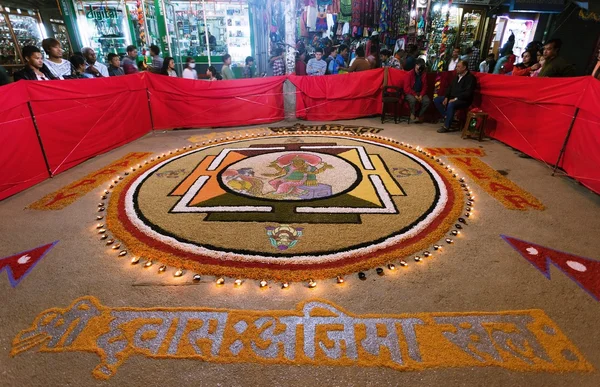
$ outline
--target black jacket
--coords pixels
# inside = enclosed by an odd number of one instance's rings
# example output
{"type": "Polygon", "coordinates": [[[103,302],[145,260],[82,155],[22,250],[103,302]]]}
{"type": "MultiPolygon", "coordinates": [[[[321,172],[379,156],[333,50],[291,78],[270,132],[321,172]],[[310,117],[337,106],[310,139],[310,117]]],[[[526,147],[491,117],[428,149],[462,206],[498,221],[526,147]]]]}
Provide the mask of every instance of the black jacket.
{"type": "MultiPolygon", "coordinates": [[[[27,65],[25,68],[13,74],[14,80],[15,82],[19,80],[37,80],[37,77],[34,71],[27,65]]],[[[40,70],[49,80],[53,80],[58,79],[53,76],[51,72],[45,64],[40,70]]]]}
{"type": "Polygon", "coordinates": [[[459,100],[469,103],[472,103],[475,89],[477,84],[477,79],[471,72],[467,71],[467,72],[459,83],[459,77],[457,74],[452,81],[446,92],[445,97],[450,100],[456,98],[459,100]]]}

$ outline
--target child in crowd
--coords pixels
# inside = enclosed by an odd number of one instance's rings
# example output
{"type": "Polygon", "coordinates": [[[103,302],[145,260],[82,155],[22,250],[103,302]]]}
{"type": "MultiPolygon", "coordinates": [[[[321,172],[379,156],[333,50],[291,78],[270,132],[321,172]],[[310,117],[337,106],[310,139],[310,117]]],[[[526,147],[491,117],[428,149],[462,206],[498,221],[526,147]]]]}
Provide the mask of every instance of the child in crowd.
{"type": "Polygon", "coordinates": [[[109,63],[108,70],[109,76],[118,76],[125,75],[124,71],[120,66],[120,58],[117,54],[111,53],[107,55],[107,58],[109,63]]]}
{"type": "Polygon", "coordinates": [[[254,76],[254,59],[252,56],[248,56],[245,60],[244,74],[244,78],[253,78],[254,76]]]}
{"type": "Polygon", "coordinates": [[[209,66],[207,70],[206,74],[208,77],[208,81],[213,81],[222,80],[222,76],[218,73],[217,69],[213,66],[209,66]]]}

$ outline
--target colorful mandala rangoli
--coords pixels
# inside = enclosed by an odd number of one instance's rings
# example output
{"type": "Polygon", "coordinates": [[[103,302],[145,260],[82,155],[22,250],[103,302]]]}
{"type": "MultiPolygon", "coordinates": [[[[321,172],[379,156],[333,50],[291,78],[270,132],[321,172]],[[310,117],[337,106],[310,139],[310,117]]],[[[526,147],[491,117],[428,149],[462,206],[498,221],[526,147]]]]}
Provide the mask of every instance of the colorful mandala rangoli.
{"type": "Polygon", "coordinates": [[[126,254],[134,254],[133,262],[153,262],[208,275],[289,281],[329,278],[377,267],[426,250],[445,238],[461,214],[464,205],[472,196],[453,171],[422,149],[373,135],[358,136],[346,133],[322,135],[313,134],[277,134],[210,141],[154,158],[121,181],[117,178],[108,209],[107,229],[128,249],[126,254]]]}

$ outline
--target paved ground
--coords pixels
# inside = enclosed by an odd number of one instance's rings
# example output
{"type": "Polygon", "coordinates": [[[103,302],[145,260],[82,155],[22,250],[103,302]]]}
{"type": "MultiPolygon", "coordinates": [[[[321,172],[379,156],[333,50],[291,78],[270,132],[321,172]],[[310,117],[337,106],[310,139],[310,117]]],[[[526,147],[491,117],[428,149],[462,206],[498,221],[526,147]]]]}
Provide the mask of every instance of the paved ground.
{"type": "Polygon", "coordinates": [[[490,386],[599,386],[600,378],[597,372],[577,373],[520,372],[491,367],[442,368],[402,372],[384,368],[205,363],[193,360],[155,359],[139,356],[130,357],[108,381],[95,380],[90,373],[99,362],[97,355],[83,352],[41,353],[32,350],[10,358],[11,342],[18,332],[30,326],[35,317],[46,308],[68,306],[74,299],[86,295],[96,296],[104,305],[144,307],[169,306],[267,310],[274,309],[293,309],[297,303],[310,297],[325,298],[356,314],[379,313],[461,312],[542,309],[559,327],[595,369],[600,368],[600,305],[565,275],[552,267],[552,279],[548,280],[498,236],[505,234],[584,257],[599,259],[600,198],[567,177],[552,177],[550,169],[536,160],[519,158],[511,148],[492,140],[481,143],[460,139],[459,133],[437,134],[433,125],[380,124],[378,118],[344,121],[350,125],[384,127],[383,135],[424,147],[449,147],[482,146],[487,154],[483,161],[495,169],[507,171],[507,177],[546,205],[546,211],[509,211],[475,184],[471,185],[477,196],[478,217],[469,231],[443,258],[426,265],[413,265],[400,276],[387,276],[362,282],[353,276],[345,287],[322,283],[314,291],[297,285],[285,293],[271,288],[267,292],[248,286],[235,290],[231,286],[216,291],[213,282],[206,279],[200,283],[175,286],[173,282],[109,257],[90,227],[90,210],[98,201],[99,188],[61,211],[39,211],[24,209],[27,205],[85,175],[104,166],[130,152],[139,151],[161,152],[186,145],[190,136],[207,132],[202,130],[158,132],[91,160],[0,203],[0,258],[57,240],[61,241],[16,288],[12,288],[3,273],[0,278],[0,386],[75,385],[163,386],[168,385],[285,385],[362,386],[391,385],[490,386]]]}

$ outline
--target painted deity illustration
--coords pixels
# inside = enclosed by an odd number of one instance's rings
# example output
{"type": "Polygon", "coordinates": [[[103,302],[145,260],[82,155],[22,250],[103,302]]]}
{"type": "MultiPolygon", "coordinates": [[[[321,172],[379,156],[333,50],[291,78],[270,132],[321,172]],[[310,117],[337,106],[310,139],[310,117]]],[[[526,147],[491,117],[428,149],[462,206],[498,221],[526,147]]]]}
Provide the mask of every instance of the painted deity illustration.
{"type": "Polygon", "coordinates": [[[260,178],[255,177],[255,171],[251,168],[242,168],[238,169],[228,169],[223,174],[223,178],[228,186],[236,191],[246,193],[255,196],[262,196],[264,183],[260,178]]]}
{"type": "Polygon", "coordinates": [[[328,169],[332,169],[333,166],[322,161],[320,157],[315,155],[303,153],[289,153],[280,157],[268,165],[277,171],[272,174],[265,174],[266,177],[275,177],[268,182],[275,190],[273,194],[277,195],[302,196],[307,193],[307,188],[322,186],[329,189],[328,195],[318,195],[321,196],[331,196],[331,187],[319,183],[316,176],[328,169]]]}
{"type": "Polygon", "coordinates": [[[299,239],[302,235],[303,228],[295,228],[288,225],[281,225],[277,227],[266,227],[266,232],[269,237],[270,241],[273,246],[279,250],[286,250],[293,247],[297,244],[299,239]]]}
{"type": "Polygon", "coordinates": [[[275,169],[274,173],[260,173],[255,172],[254,168],[246,166],[239,168],[228,168],[222,175],[223,182],[234,191],[256,197],[274,199],[291,199],[296,200],[322,198],[332,196],[332,186],[319,182],[318,175],[325,171],[335,167],[323,161],[321,157],[312,154],[293,152],[279,157],[265,167],[275,169]]]}

